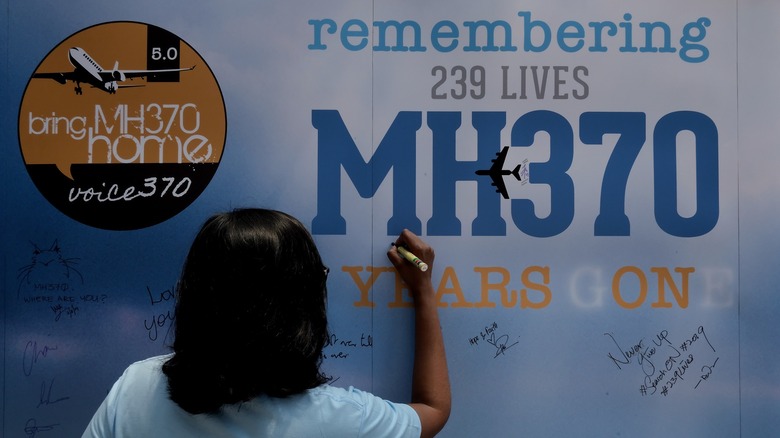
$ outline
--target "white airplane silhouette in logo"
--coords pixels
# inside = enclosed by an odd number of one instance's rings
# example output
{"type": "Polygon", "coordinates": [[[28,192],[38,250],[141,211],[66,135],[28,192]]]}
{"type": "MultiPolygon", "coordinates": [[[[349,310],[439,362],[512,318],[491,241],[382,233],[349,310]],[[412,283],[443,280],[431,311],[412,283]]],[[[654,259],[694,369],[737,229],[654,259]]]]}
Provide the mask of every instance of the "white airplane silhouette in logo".
{"type": "Polygon", "coordinates": [[[78,96],[82,94],[81,83],[87,83],[110,94],[115,94],[118,88],[140,87],[144,85],[119,85],[118,83],[129,79],[145,77],[153,77],[161,74],[194,70],[194,66],[187,68],[150,70],[119,70],[119,61],[115,62],[113,69],[109,70],[104,69],[85,51],[77,46],[68,50],[69,62],[74,66],[74,71],[62,72],[40,73],[33,74],[32,78],[42,78],[53,79],[61,84],[66,84],[68,80],[76,83],[75,92],[78,96]]]}

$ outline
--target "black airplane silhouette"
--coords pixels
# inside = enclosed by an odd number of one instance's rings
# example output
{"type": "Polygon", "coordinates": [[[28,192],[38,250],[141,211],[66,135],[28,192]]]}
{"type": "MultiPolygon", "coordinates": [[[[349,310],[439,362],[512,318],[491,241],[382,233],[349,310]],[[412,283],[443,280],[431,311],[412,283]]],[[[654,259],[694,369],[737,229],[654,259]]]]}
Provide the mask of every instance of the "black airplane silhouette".
{"type": "Polygon", "coordinates": [[[490,184],[496,187],[496,192],[501,194],[504,199],[509,199],[508,193],[503,178],[506,175],[512,175],[519,181],[521,180],[520,171],[523,165],[519,164],[511,171],[503,168],[509,148],[509,146],[505,146],[499,153],[496,153],[497,158],[491,160],[493,164],[491,165],[490,169],[478,170],[474,173],[478,175],[489,175],[493,182],[490,184]]]}

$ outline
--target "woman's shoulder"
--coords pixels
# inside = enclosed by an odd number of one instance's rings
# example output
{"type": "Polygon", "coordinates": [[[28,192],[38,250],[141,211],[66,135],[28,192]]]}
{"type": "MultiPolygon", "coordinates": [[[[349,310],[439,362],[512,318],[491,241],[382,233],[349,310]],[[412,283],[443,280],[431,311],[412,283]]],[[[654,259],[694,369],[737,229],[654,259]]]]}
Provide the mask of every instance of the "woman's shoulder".
{"type": "Polygon", "coordinates": [[[152,370],[157,369],[159,370],[165,362],[171,358],[173,354],[167,354],[149,357],[132,363],[128,366],[128,369],[150,369],[152,370]]]}
{"type": "Polygon", "coordinates": [[[308,390],[309,397],[326,401],[334,404],[349,405],[357,408],[361,410],[371,410],[376,409],[378,405],[382,407],[403,405],[385,399],[370,392],[356,388],[352,386],[344,387],[333,386],[328,384],[324,384],[315,388],[308,390]]]}
{"type": "Polygon", "coordinates": [[[308,392],[321,412],[325,412],[326,418],[341,419],[346,423],[360,424],[361,436],[383,436],[390,431],[402,431],[400,436],[419,436],[420,426],[420,420],[416,413],[408,404],[393,402],[369,392],[351,386],[347,387],[338,387],[326,384],[310,390],[308,392]]]}
{"type": "Polygon", "coordinates": [[[162,366],[171,356],[171,354],[154,356],[131,363],[125,370],[120,380],[143,380],[158,379],[162,374],[162,366]]]}
{"type": "Polygon", "coordinates": [[[324,384],[317,387],[310,389],[308,393],[316,396],[334,398],[334,399],[355,400],[357,401],[362,400],[369,396],[374,396],[370,393],[351,386],[345,388],[331,385],[329,384],[324,384]]]}

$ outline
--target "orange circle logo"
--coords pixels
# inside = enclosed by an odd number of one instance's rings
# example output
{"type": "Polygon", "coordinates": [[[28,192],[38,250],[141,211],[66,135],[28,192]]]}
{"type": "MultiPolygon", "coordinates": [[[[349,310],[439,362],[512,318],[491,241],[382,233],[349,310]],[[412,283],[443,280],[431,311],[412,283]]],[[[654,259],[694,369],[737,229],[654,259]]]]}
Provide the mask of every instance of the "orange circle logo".
{"type": "Polygon", "coordinates": [[[39,65],[29,81],[20,106],[19,119],[19,142],[27,170],[37,188],[52,205],[71,218],[89,226],[111,230],[130,230],[148,227],[169,219],[190,205],[202,192],[215,174],[223,153],[226,134],[226,113],[221,91],[210,68],[194,49],[174,34],[155,26],[136,22],[112,22],[89,27],[69,37],[53,49],[39,65]]]}

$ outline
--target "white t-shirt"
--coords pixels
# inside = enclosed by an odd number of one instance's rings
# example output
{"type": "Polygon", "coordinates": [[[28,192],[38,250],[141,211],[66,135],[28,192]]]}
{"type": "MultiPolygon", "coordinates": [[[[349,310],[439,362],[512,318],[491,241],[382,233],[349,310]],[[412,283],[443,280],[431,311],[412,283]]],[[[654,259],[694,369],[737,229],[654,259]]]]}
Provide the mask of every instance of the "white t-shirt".
{"type": "Polygon", "coordinates": [[[407,404],[394,403],[354,388],[345,389],[324,385],[287,398],[259,397],[249,402],[224,407],[219,414],[189,414],[168,398],[167,377],[162,373],[161,366],[170,356],[166,355],[150,358],[130,365],[114,385],[94,415],[81,438],[105,438],[116,437],[139,438],[164,437],[168,438],[183,437],[332,437],[337,438],[360,437],[419,437],[421,432],[420,420],[416,412],[407,404]]]}

